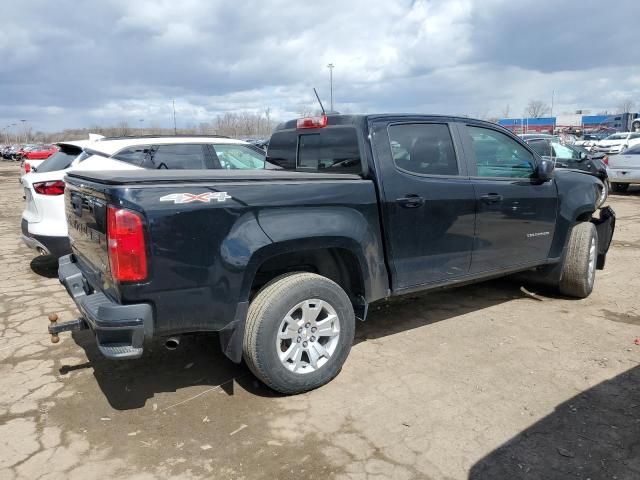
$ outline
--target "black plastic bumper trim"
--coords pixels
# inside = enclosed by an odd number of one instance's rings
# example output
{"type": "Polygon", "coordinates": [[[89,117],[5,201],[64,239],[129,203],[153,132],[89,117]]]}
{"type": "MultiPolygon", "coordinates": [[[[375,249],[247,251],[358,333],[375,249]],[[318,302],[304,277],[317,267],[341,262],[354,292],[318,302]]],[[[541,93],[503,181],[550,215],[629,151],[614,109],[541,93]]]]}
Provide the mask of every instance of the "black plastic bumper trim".
{"type": "Polygon", "coordinates": [[[145,303],[126,305],[119,304],[108,297],[102,292],[87,293],[91,290],[82,272],[74,262],[73,254],[59,258],[59,279],[75,302],[77,307],[90,328],[95,333],[99,348],[106,357],[114,359],[137,358],[142,355],[144,342],[153,336],[153,314],[151,305],[145,303]],[[118,340],[114,341],[114,335],[120,335],[118,340]],[[110,348],[117,343],[118,349],[110,348]],[[122,338],[126,338],[127,342],[123,343],[122,338]]]}

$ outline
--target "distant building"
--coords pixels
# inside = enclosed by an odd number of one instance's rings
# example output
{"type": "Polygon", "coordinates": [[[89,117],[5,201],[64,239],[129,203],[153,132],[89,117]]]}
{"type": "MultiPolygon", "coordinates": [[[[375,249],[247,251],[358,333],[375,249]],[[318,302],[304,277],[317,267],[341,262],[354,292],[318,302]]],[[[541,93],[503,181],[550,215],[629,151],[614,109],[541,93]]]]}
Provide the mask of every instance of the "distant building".
{"type": "Polygon", "coordinates": [[[498,120],[498,124],[512,131],[517,134],[530,133],[553,133],[555,126],[556,117],[544,117],[542,118],[522,118],[500,119],[498,120]]]}
{"type": "Polygon", "coordinates": [[[528,133],[552,133],[563,130],[588,131],[630,131],[634,120],[640,117],[639,113],[621,113],[623,114],[601,115],[583,115],[579,114],[561,115],[554,117],[532,118],[506,118],[498,120],[498,124],[512,131],[517,134],[528,133]]]}

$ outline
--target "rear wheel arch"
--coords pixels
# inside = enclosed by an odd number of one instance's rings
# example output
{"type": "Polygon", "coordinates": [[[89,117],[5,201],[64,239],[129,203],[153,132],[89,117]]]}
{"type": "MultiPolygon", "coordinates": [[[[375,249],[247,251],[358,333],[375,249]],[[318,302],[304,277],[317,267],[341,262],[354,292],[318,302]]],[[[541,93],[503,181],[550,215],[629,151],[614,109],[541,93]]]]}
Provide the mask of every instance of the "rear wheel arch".
{"type": "Polygon", "coordinates": [[[366,313],[366,299],[369,298],[370,288],[368,282],[370,273],[362,253],[357,251],[349,242],[327,240],[323,241],[315,241],[305,246],[296,245],[296,241],[288,241],[281,244],[272,244],[256,252],[250,263],[251,267],[246,270],[243,286],[243,299],[250,300],[262,287],[275,278],[290,272],[302,272],[315,273],[331,280],[338,284],[348,295],[359,318],[363,318],[366,313]]]}

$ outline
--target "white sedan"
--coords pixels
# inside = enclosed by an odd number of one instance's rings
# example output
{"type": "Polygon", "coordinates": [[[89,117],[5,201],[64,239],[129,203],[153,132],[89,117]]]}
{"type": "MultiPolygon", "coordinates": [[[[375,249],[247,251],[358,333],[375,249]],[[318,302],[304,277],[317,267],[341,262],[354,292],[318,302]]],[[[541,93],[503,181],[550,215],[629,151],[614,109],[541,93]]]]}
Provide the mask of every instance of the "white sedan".
{"type": "Polygon", "coordinates": [[[640,184],[640,144],[629,148],[621,154],[605,157],[605,163],[607,166],[608,175],[612,190],[619,193],[625,192],[631,184],[640,184]]]}
{"type": "Polygon", "coordinates": [[[592,148],[592,152],[599,152],[603,153],[616,154],[624,152],[628,148],[640,144],[640,132],[620,132],[611,135],[600,141],[592,148]]]}

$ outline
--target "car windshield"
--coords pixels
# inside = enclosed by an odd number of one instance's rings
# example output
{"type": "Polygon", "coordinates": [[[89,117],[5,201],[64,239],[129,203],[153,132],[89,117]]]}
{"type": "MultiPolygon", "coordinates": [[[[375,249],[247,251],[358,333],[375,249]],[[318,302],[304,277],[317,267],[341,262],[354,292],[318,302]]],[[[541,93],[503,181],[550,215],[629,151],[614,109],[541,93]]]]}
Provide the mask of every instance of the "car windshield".
{"type": "Polygon", "coordinates": [[[60,150],[44,161],[37,169],[37,173],[49,172],[61,170],[68,168],[76,157],[82,153],[81,148],[73,145],[61,145],[60,150]]]}
{"type": "Polygon", "coordinates": [[[260,169],[265,168],[265,155],[250,147],[239,144],[214,144],[213,146],[219,161],[221,168],[226,169],[260,169]]]}
{"type": "Polygon", "coordinates": [[[551,143],[556,157],[563,159],[580,159],[580,152],[575,148],[571,145],[563,144],[555,141],[551,143]]]}

